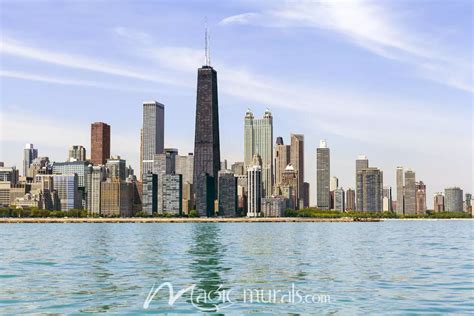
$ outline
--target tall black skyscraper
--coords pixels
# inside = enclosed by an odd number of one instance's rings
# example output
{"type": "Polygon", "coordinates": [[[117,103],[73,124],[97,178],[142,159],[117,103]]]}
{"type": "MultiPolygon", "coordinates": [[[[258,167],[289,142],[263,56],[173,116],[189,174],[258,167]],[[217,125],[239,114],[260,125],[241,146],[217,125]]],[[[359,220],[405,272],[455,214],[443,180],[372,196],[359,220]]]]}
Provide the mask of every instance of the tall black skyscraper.
{"type": "Polygon", "coordinates": [[[219,129],[218,102],[217,79],[217,72],[210,66],[206,59],[206,65],[198,69],[197,84],[196,114],[195,133],[194,160],[194,183],[196,184],[195,197],[197,211],[202,215],[208,215],[213,213],[216,194],[218,175],[220,168],[220,152],[219,129]],[[197,179],[203,176],[203,172],[207,174],[213,184],[211,189],[201,190],[197,185],[201,182],[197,179]]]}

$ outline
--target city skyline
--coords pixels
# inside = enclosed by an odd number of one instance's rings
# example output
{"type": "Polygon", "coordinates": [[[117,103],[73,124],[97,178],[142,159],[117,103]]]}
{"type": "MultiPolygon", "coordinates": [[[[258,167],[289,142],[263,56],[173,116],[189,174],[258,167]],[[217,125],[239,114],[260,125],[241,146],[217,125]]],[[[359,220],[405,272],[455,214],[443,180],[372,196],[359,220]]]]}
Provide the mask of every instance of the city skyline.
{"type": "MultiPolygon", "coordinates": [[[[283,136],[287,145],[290,133],[305,134],[305,180],[311,184],[311,205],[315,205],[316,179],[315,151],[319,140],[325,138],[331,145],[331,176],[337,176],[345,189],[354,187],[354,161],[359,154],[367,155],[371,163],[384,171],[384,185],[390,185],[396,192],[395,169],[399,165],[416,170],[417,179],[422,179],[427,185],[428,208],[432,208],[432,195],[450,186],[458,186],[472,193],[472,136],[467,127],[472,124],[469,108],[473,90],[469,81],[467,91],[415,77],[408,70],[381,75],[384,71],[407,63],[382,58],[366,47],[361,48],[340,38],[335,28],[309,26],[307,31],[298,31],[291,25],[267,28],[256,24],[253,15],[240,15],[253,10],[269,20],[268,8],[218,5],[215,16],[210,16],[213,62],[220,73],[221,160],[243,161],[243,116],[248,106],[259,117],[268,106],[274,117],[274,143],[277,136],[283,136]],[[350,66],[365,70],[370,75],[360,84],[336,64],[345,59],[337,55],[329,63],[348,88],[336,87],[327,76],[329,70],[319,64],[327,61],[329,51],[319,50],[315,58],[302,58],[303,62],[319,70],[313,76],[302,70],[298,61],[284,59],[279,53],[273,58],[290,66],[279,68],[267,60],[267,68],[250,67],[269,52],[262,50],[256,54],[236,42],[240,53],[237,58],[223,48],[231,43],[224,38],[232,33],[239,34],[249,28],[254,29],[258,37],[269,36],[273,45],[297,42],[303,34],[320,38],[336,52],[343,52],[336,47],[349,48],[350,58],[361,64],[357,67],[351,62],[350,66]],[[379,104],[378,115],[358,126],[351,123],[359,121],[379,104]],[[267,79],[276,75],[282,77],[288,75],[299,79],[290,84],[267,79]],[[285,32],[296,38],[279,41],[275,36],[285,32]],[[272,98],[268,87],[262,86],[263,81],[277,91],[272,98]],[[379,95],[369,91],[375,81],[379,95]],[[311,106],[301,99],[311,95],[311,106]],[[306,88],[317,82],[315,93],[306,88]],[[375,78],[392,81],[381,85],[375,78]],[[410,83],[416,83],[417,92],[408,87],[410,83]],[[374,71],[370,63],[382,67],[374,71]],[[391,89],[398,92],[394,101],[391,89]],[[339,93],[349,98],[335,98],[339,93]],[[367,104],[362,96],[369,95],[367,104]],[[353,91],[359,97],[351,98],[353,91]],[[340,106],[346,100],[349,106],[340,106]],[[428,113],[424,104],[430,104],[428,113]]],[[[112,21],[105,21],[99,28],[99,36],[116,47],[126,57],[119,61],[132,61],[132,70],[136,56],[127,55],[126,44],[131,42],[138,50],[149,48],[148,55],[160,60],[148,61],[158,75],[152,75],[147,71],[137,73],[130,70],[125,74],[116,69],[92,62],[85,65],[80,57],[68,63],[68,56],[75,55],[100,60],[107,56],[78,47],[67,41],[64,51],[60,51],[45,38],[39,39],[34,36],[50,30],[46,26],[28,35],[32,24],[27,23],[12,32],[14,16],[19,14],[13,5],[6,3],[2,15],[2,28],[5,33],[0,51],[2,55],[2,159],[8,165],[21,166],[21,151],[26,143],[33,143],[41,156],[49,156],[51,161],[66,161],[68,148],[73,145],[84,145],[89,153],[88,130],[91,122],[102,121],[112,126],[111,154],[121,156],[139,172],[139,156],[141,104],[144,100],[154,99],[166,105],[165,121],[183,123],[173,129],[165,124],[165,147],[178,148],[181,155],[192,152],[194,120],[195,69],[203,65],[202,32],[203,19],[198,10],[192,17],[192,23],[183,25],[182,31],[197,28],[191,37],[181,37],[183,42],[174,42],[131,19],[129,25],[112,27],[112,21]],[[103,85],[90,85],[90,77],[96,73],[103,85]],[[158,48],[153,45],[163,39],[166,45],[158,48]],[[25,68],[31,61],[35,65],[26,72],[25,68]],[[35,133],[32,125],[47,134],[35,133]],[[30,91],[27,95],[20,94],[23,89],[30,91]],[[191,45],[184,50],[181,45],[191,45]]],[[[393,53],[393,43],[385,44],[375,41],[375,48],[381,46],[386,54],[393,53]]],[[[314,47],[310,45],[304,49],[292,44],[293,49],[308,54],[314,47]]],[[[462,3],[449,6],[454,12],[462,11],[462,3]]],[[[426,14],[440,15],[436,8],[429,7],[426,14]]],[[[460,38],[469,38],[470,28],[465,29],[460,38]]],[[[459,52],[469,52],[458,41],[459,52]]],[[[169,15],[179,14],[181,9],[173,8],[169,15]]],[[[391,5],[403,13],[403,5],[391,5]]],[[[76,18],[81,16],[68,11],[69,17],[76,18]]],[[[462,17],[453,26],[464,25],[462,17]]],[[[407,48],[407,55],[417,55],[407,48]]],[[[415,4],[412,9],[421,14],[415,4]]],[[[385,7],[375,7],[386,13],[385,7]]],[[[52,32],[51,39],[60,35],[52,32]]],[[[81,5],[70,4],[71,9],[81,5]]],[[[359,9],[368,9],[364,4],[359,9]]]]}

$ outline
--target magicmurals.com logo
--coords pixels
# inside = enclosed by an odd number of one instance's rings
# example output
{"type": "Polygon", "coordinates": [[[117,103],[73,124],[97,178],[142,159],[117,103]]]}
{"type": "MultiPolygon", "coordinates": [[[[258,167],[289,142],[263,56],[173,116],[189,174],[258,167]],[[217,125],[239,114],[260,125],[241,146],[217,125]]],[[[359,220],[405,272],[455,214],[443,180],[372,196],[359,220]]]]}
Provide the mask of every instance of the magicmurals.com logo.
{"type": "Polygon", "coordinates": [[[296,305],[297,304],[326,304],[331,303],[331,299],[330,295],[324,294],[307,294],[297,288],[293,282],[287,290],[246,288],[235,292],[231,289],[225,289],[222,284],[214,290],[208,291],[197,288],[197,284],[193,284],[180,290],[175,294],[173,285],[169,282],[165,282],[157,287],[154,283],[143,305],[143,309],[148,309],[152,301],[161,289],[168,288],[168,305],[173,306],[185,293],[190,298],[185,301],[191,304],[197,309],[204,312],[213,312],[225,309],[239,303],[276,304],[296,305]]]}

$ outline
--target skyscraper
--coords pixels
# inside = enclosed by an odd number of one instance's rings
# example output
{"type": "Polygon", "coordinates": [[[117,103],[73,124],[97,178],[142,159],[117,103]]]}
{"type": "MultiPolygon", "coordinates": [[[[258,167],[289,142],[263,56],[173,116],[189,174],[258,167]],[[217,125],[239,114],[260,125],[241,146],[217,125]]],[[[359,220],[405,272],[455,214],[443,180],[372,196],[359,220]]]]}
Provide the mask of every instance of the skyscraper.
{"type": "Polygon", "coordinates": [[[111,138],[110,129],[110,125],[102,122],[96,122],[91,124],[91,163],[94,165],[105,164],[106,160],[110,157],[110,144],[111,138]]]}
{"type": "Polygon", "coordinates": [[[194,158],[193,153],[188,153],[188,155],[176,155],[175,158],[175,170],[176,174],[181,174],[183,177],[183,184],[188,183],[192,184],[193,182],[193,176],[194,158]]]}
{"type": "Polygon", "coordinates": [[[142,189],[142,196],[143,194],[142,203],[142,212],[147,215],[151,216],[157,212],[157,198],[158,182],[157,175],[150,172],[142,175],[142,182],[143,180],[142,189]]]}
{"type": "Polygon", "coordinates": [[[337,177],[334,176],[330,178],[330,191],[333,191],[339,187],[339,182],[337,177]]]}
{"type": "Polygon", "coordinates": [[[356,160],[356,168],[355,173],[356,177],[355,195],[356,199],[356,208],[358,211],[362,211],[362,207],[359,207],[359,201],[362,201],[362,192],[358,182],[357,181],[357,176],[359,172],[360,171],[369,167],[369,162],[367,156],[363,155],[359,155],[357,159],[356,160]]]}
{"type": "Polygon", "coordinates": [[[182,175],[178,174],[159,174],[158,177],[157,209],[158,214],[163,214],[165,213],[178,215],[182,213],[182,175]]]}
{"type": "Polygon", "coordinates": [[[153,172],[153,161],[156,154],[164,154],[164,105],[156,101],[143,102],[143,115],[142,138],[142,180],[145,173],[153,172]]]}
{"type": "Polygon", "coordinates": [[[68,152],[68,160],[86,161],[86,148],[81,145],[74,145],[72,146],[71,146],[68,152]]]}
{"type": "Polygon", "coordinates": [[[304,204],[303,190],[304,180],[304,135],[300,134],[291,134],[290,138],[291,138],[290,162],[297,172],[298,174],[297,203],[296,207],[299,208],[300,202],[303,202],[300,204],[304,204]]]}
{"type": "Polygon", "coordinates": [[[423,181],[421,181],[416,183],[416,214],[422,215],[426,213],[427,208],[426,203],[426,186],[423,181]]]}
{"type": "Polygon", "coordinates": [[[196,114],[195,127],[194,162],[194,176],[196,207],[201,212],[205,214],[213,213],[216,196],[216,192],[218,176],[218,172],[220,168],[220,151],[219,128],[218,99],[217,72],[209,65],[207,64],[198,69],[197,82],[196,114]],[[200,188],[197,179],[201,177],[201,184],[207,184],[206,174],[214,185],[204,188],[200,188]]]}
{"type": "Polygon", "coordinates": [[[284,171],[286,167],[290,162],[291,149],[290,145],[284,145],[283,138],[281,137],[277,137],[275,148],[275,162],[274,166],[275,170],[275,186],[279,186],[281,183],[282,178],[282,174],[284,171]]]}
{"type": "Polygon", "coordinates": [[[98,166],[93,166],[92,171],[90,176],[91,180],[90,190],[88,196],[89,201],[88,202],[88,210],[91,215],[101,215],[101,183],[106,180],[106,170],[104,166],[100,165],[98,166]]]}
{"type": "Polygon", "coordinates": [[[330,209],[330,150],[327,146],[327,142],[321,139],[319,148],[317,148],[317,207],[321,209],[330,209]]]}
{"type": "Polygon", "coordinates": [[[382,211],[382,197],[383,179],[383,175],[382,171],[377,168],[370,167],[360,170],[357,175],[357,183],[360,189],[361,199],[357,201],[358,203],[357,207],[359,211],[370,212],[378,212],[382,211]]]}
{"type": "Polygon", "coordinates": [[[267,108],[262,119],[254,119],[253,113],[249,110],[245,114],[244,133],[244,157],[245,167],[247,168],[251,165],[254,154],[261,156],[262,166],[263,196],[270,196],[273,192],[273,151],[272,147],[273,143],[273,120],[271,112],[267,108]]]}
{"type": "Polygon", "coordinates": [[[404,204],[405,206],[404,199],[404,172],[403,167],[399,166],[396,170],[396,180],[397,194],[396,213],[399,215],[403,215],[405,209],[404,204]]]}
{"type": "Polygon", "coordinates": [[[252,165],[248,167],[247,171],[248,181],[248,198],[247,217],[256,217],[260,216],[261,207],[262,191],[262,181],[261,177],[262,173],[260,156],[255,155],[253,159],[252,165]]]}
{"type": "Polygon", "coordinates": [[[107,159],[106,163],[106,167],[108,170],[108,174],[109,178],[114,179],[119,179],[123,181],[125,181],[126,177],[128,176],[127,173],[126,160],[120,158],[122,157],[119,156],[115,156],[108,159],[107,159]]]}
{"type": "Polygon", "coordinates": [[[336,188],[334,191],[334,210],[340,211],[344,211],[345,209],[345,193],[343,189],[344,188],[336,188]]]}
{"type": "Polygon", "coordinates": [[[445,211],[448,212],[462,212],[463,210],[463,190],[458,187],[451,187],[445,189],[445,211]]]}
{"type": "Polygon", "coordinates": [[[347,189],[346,192],[346,211],[355,211],[356,209],[355,204],[356,206],[355,199],[355,191],[352,189],[347,189]]]}
{"type": "Polygon", "coordinates": [[[384,186],[383,189],[383,211],[386,212],[391,212],[392,210],[392,187],[388,186],[384,186]]]}
{"type": "Polygon", "coordinates": [[[411,170],[407,170],[405,173],[405,177],[404,196],[404,214],[407,215],[415,215],[416,213],[416,183],[415,172],[411,170]]]}
{"type": "Polygon", "coordinates": [[[295,210],[298,206],[298,182],[299,184],[298,177],[298,172],[290,162],[287,166],[283,172],[281,178],[281,180],[277,194],[278,195],[284,196],[289,199],[289,207],[295,210]]]}
{"type": "Polygon", "coordinates": [[[54,188],[58,193],[60,201],[60,206],[62,211],[68,211],[72,209],[78,209],[82,207],[81,202],[81,198],[79,194],[78,187],[78,178],[77,174],[64,174],[60,175],[55,175],[53,178],[54,188]]]}
{"type": "Polygon", "coordinates": [[[37,158],[38,154],[38,150],[34,148],[34,145],[32,144],[26,144],[25,147],[23,157],[23,176],[27,176],[28,170],[28,169],[35,158],[37,158]]]}

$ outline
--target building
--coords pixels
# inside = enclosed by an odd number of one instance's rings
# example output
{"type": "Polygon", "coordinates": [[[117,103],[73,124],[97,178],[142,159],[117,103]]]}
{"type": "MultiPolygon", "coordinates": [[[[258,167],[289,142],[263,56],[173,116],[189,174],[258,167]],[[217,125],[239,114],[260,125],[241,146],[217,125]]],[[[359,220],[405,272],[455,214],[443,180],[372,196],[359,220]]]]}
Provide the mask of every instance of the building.
{"type": "Polygon", "coordinates": [[[404,214],[407,215],[415,215],[417,214],[416,209],[416,181],[415,172],[411,170],[407,170],[406,172],[405,170],[405,175],[404,195],[403,200],[404,198],[404,214]]]}
{"type": "Polygon", "coordinates": [[[142,165],[141,176],[143,180],[145,174],[153,171],[153,167],[155,155],[164,153],[164,105],[155,101],[143,102],[143,115],[142,138],[142,142],[141,146],[142,150],[142,159],[141,163],[142,165]]]}
{"type": "Polygon", "coordinates": [[[245,215],[247,211],[248,201],[247,202],[248,190],[248,178],[247,174],[243,174],[245,175],[236,175],[237,181],[237,188],[238,204],[238,208],[237,208],[239,215],[245,215]]]}
{"type": "Polygon", "coordinates": [[[358,203],[362,200],[362,190],[359,186],[358,188],[359,183],[357,181],[357,176],[358,174],[361,170],[369,168],[369,161],[366,155],[359,155],[356,160],[356,170],[355,174],[356,184],[355,188],[356,202],[356,210],[361,211],[363,207],[359,207],[358,203]]]}
{"type": "Polygon", "coordinates": [[[10,206],[10,198],[11,182],[9,181],[0,181],[0,206],[6,207],[10,206]]]}
{"type": "Polygon", "coordinates": [[[158,182],[157,205],[157,210],[158,214],[167,214],[182,215],[182,175],[178,174],[162,174],[164,173],[158,175],[158,182]]]}
{"type": "Polygon", "coordinates": [[[189,214],[189,213],[194,207],[194,195],[193,184],[192,184],[188,182],[184,182],[182,192],[182,210],[184,214],[189,214]]]}
{"type": "Polygon", "coordinates": [[[463,190],[458,187],[451,187],[445,189],[445,211],[448,212],[462,212],[463,210],[463,190]]]}
{"type": "Polygon", "coordinates": [[[247,172],[248,182],[247,217],[257,217],[261,215],[261,203],[263,186],[262,185],[262,174],[261,161],[259,156],[255,155],[253,159],[252,166],[248,167],[247,172]]]}
{"type": "Polygon", "coordinates": [[[334,176],[330,178],[330,191],[334,191],[335,189],[339,188],[339,182],[337,177],[334,176]]]}
{"type": "Polygon", "coordinates": [[[70,147],[68,153],[68,161],[86,161],[86,148],[81,145],[74,145],[70,147]]]}
{"type": "Polygon", "coordinates": [[[426,185],[421,181],[419,182],[416,182],[416,186],[415,184],[416,190],[416,214],[421,215],[425,214],[427,209],[426,200],[426,185]]]}
{"type": "Polygon", "coordinates": [[[164,153],[155,155],[153,161],[153,168],[152,170],[154,174],[174,174],[176,170],[176,158],[178,153],[178,149],[168,148],[164,150],[164,153]]]}
{"type": "Polygon", "coordinates": [[[304,182],[303,185],[304,194],[303,195],[303,206],[304,208],[308,208],[310,203],[310,184],[308,182],[304,182]]]}
{"type": "Polygon", "coordinates": [[[114,156],[108,159],[107,160],[105,166],[107,168],[108,172],[108,177],[112,179],[118,179],[122,181],[125,181],[128,176],[128,172],[126,164],[126,160],[121,158],[120,156],[114,156]]]}
{"type": "Polygon", "coordinates": [[[289,201],[288,199],[282,196],[271,196],[273,197],[262,198],[261,203],[261,212],[264,217],[281,217],[285,215],[284,213],[287,208],[288,210],[288,205],[289,201]]]}
{"type": "Polygon", "coordinates": [[[232,171],[228,170],[221,170],[218,174],[218,211],[220,216],[236,216],[237,206],[237,179],[232,171]]]}
{"type": "Polygon", "coordinates": [[[334,210],[340,211],[344,211],[346,208],[345,197],[345,193],[343,188],[337,188],[333,191],[334,193],[334,210]]]}
{"type": "Polygon", "coordinates": [[[194,157],[193,153],[188,153],[188,155],[182,155],[184,156],[176,155],[175,158],[175,173],[177,174],[181,174],[183,178],[183,183],[188,183],[193,184],[193,173],[194,161],[194,157]]]}
{"type": "Polygon", "coordinates": [[[200,216],[205,216],[209,217],[214,216],[215,204],[214,196],[215,192],[214,184],[214,178],[203,172],[203,173],[194,179],[195,197],[196,210],[200,216]]]}
{"type": "Polygon", "coordinates": [[[49,157],[36,157],[32,162],[29,167],[27,171],[27,175],[25,175],[29,178],[33,178],[34,179],[37,174],[48,174],[52,173],[52,166],[51,168],[49,157]]]}
{"type": "Polygon", "coordinates": [[[129,182],[122,181],[116,178],[114,179],[109,179],[106,181],[101,183],[101,209],[100,213],[102,216],[123,217],[129,217],[133,215],[133,184],[129,182]]]}
{"type": "Polygon", "coordinates": [[[282,137],[277,137],[276,141],[275,150],[275,161],[274,165],[275,171],[275,186],[279,186],[281,183],[283,173],[286,167],[290,162],[291,149],[290,145],[284,145],[282,137]]]}
{"type": "Polygon", "coordinates": [[[286,167],[281,176],[280,184],[276,193],[277,196],[283,196],[289,199],[288,207],[292,209],[296,209],[299,205],[298,194],[298,172],[290,162],[286,167]]]}
{"type": "Polygon", "coordinates": [[[472,194],[470,193],[465,193],[464,210],[464,212],[471,213],[472,213],[472,194]]]}
{"type": "Polygon", "coordinates": [[[392,187],[388,186],[384,186],[383,189],[383,195],[382,193],[383,201],[383,209],[381,209],[385,212],[391,212],[393,211],[392,206],[392,187]]]}
{"type": "Polygon", "coordinates": [[[405,212],[404,190],[404,171],[403,167],[399,166],[396,169],[396,178],[397,196],[396,213],[399,215],[403,215],[405,212]]]}
{"type": "Polygon", "coordinates": [[[357,205],[359,211],[368,212],[380,212],[382,209],[382,198],[383,178],[383,174],[381,170],[377,168],[369,167],[359,171],[357,177],[357,183],[360,190],[360,199],[357,200],[357,205]]]}
{"type": "Polygon", "coordinates": [[[351,189],[347,189],[349,190],[346,190],[346,211],[355,211],[356,209],[355,190],[351,189]]]}
{"type": "Polygon", "coordinates": [[[225,170],[229,169],[227,167],[227,159],[224,159],[224,161],[221,161],[220,168],[220,170],[225,170]]]}
{"type": "Polygon", "coordinates": [[[60,203],[60,207],[62,211],[68,211],[72,209],[78,209],[82,208],[81,197],[78,188],[79,178],[77,174],[60,174],[53,176],[53,180],[54,188],[57,192],[60,203]]]}
{"type": "Polygon", "coordinates": [[[0,168],[0,182],[5,182],[7,181],[14,185],[16,185],[18,183],[19,177],[19,171],[15,168],[17,167],[7,167],[3,166],[1,167],[0,168]]]}
{"type": "Polygon", "coordinates": [[[246,175],[245,165],[244,162],[235,162],[235,163],[231,165],[231,170],[234,174],[235,176],[246,175]]]}
{"type": "Polygon", "coordinates": [[[110,132],[111,128],[108,124],[101,122],[96,122],[91,124],[91,163],[94,165],[101,165],[105,164],[107,159],[110,158],[110,152],[111,134],[110,132]]]}
{"type": "Polygon", "coordinates": [[[317,148],[317,207],[320,209],[330,209],[331,204],[330,201],[330,149],[328,148],[326,140],[321,140],[319,148],[317,148]]]}
{"type": "Polygon", "coordinates": [[[156,214],[157,210],[157,202],[158,180],[158,175],[150,173],[143,174],[142,189],[142,212],[149,216],[156,214]]]}
{"type": "Polygon", "coordinates": [[[78,188],[81,194],[80,200],[83,200],[82,206],[86,208],[88,207],[87,202],[88,201],[87,196],[89,188],[89,181],[90,177],[89,177],[91,170],[89,166],[89,162],[85,161],[70,161],[68,162],[54,162],[52,166],[52,170],[53,174],[57,175],[64,174],[77,174],[78,178],[78,188]]]}
{"type": "Polygon", "coordinates": [[[57,193],[54,188],[54,176],[49,174],[37,174],[34,179],[34,183],[31,184],[31,192],[40,196],[42,201],[41,202],[42,207],[47,210],[60,210],[60,202],[57,193]]]}
{"type": "MultiPolygon", "coordinates": [[[[99,216],[97,215],[101,215],[101,183],[105,181],[107,173],[105,167],[101,165],[96,166],[92,167],[90,178],[91,177],[89,194],[88,195],[88,208],[89,214],[99,216]]],[[[121,180],[117,177],[111,178],[115,180],[121,180]]]]}
{"type": "Polygon", "coordinates": [[[26,144],[24,149],[23,156],[23,176],[27,176],[28,170],[31,164],[36,157],[37,159],[38,154],[38,150],[34,148],[34,144],[26,144]]]}
{"type": "Polygon", "coordinates": [[[244,159],[245,167],[247,168],[251,166],[254,155],[258,155],[261,157],[262,165],[262,174],[263,196],[271,196],[273,189],[273,127],[273,120],[271,112],[267,109],[262,119],[254,119],[253,113],[249,110],[245,114],[244,133],[244,159]]]}
{"type": "Polygon", "coordinates": [[[434,209],[433,207],[434,212],[444,212],[445,208],[444,203],[444,196],[442,192],[438,192],[434,194],[434,209]]]}
{"type": "Polygon", "coordinates": [[[217,73],[208,63],[202,67],[198,69],[197,84],[196,112],[195,129],[194,158],[194,170],[195,199],[197,210],[209,214],[213,213],[213,209],[214,201],[217,196],[216,191],[217,187],[218,173],[220,166],[220,151],[219,126],[217,76],[217,73]],[[205,185],[205,189],[196,184],[199,177],[201,184],[205,185]],[[213,185],[206,185],[210,180],[213,185]]]}
{"type": "Polygon", "coordinates": [[[297,198],[298,202],[295,207],[299,207],[300,201],[304,201],[303,193],[304,177],[304,135],[300,134],[291,134],[290,138],[291,140],[290,158],[290,162],[295,170],[297,171],[298,175],[298,186],[296,191],[297,193],[297,198]]]}

